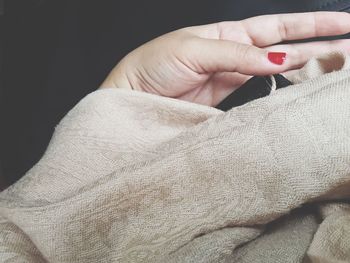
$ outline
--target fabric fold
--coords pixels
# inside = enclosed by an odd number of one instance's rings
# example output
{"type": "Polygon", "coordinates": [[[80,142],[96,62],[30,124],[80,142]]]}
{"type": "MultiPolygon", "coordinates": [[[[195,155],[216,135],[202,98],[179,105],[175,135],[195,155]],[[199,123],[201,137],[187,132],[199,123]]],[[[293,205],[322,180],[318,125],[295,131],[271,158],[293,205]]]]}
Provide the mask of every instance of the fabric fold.
{"type": "MultiPolygon", "coordinates": [[[[335,68],[324,72],[318,59],[311,60],[300,72],[301,82],[224,113],[216,109],[134,91],[107,89],[94,92],[81,101],[59,124],[45,155],[21,180],[0,194],[0,216],[6,219],[6,224],[0,224],[0,233],[19,228],[29,240],[28,247],[34,246],[30,257],[50,262],[233,262],[260,262],[262,256],[271,255],[272,262],[283,262],[293,249],[298,260],[306,259],[316,263],[321,258],[332,260],[350,260],[347,253],[348,235],[343,235],[339,229],[346,229],[347,215],[330,209],[317,230],[316,211],[323,203],[350,200],[350,79],[347,58],[343,53],[333,53],[328,59],[335,68]],[[328,253],[320,244],[329,237],[330,230],[338,229],[337,239],[328,239],[329,244],[341,244],[328,253]],[[275,245],[279,248],[269,253],[259,253],[275,245]],[[315,210],[299,209],[306,204],[315,210]],[[291,237],[300,238],[284,242],[291,237]],[[291,235],[300,230],[300,235],[291,235]],[[267,224],[269,231],[264,230],[267,224]]],[[[0,254],[9,259],[11,249],[25,249],[26,243],[18,242],[1,242],[0,254]]]]}

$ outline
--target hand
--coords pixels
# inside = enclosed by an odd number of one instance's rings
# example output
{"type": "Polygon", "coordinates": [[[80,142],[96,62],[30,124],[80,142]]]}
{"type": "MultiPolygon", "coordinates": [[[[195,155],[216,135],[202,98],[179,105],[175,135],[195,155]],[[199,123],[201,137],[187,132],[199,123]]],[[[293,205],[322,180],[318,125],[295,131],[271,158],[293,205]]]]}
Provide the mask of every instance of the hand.
{"type": "Polygon", "coordinates": [[[145,44],[127,55],[112,71],[101,87],[130,88],[146,92],[212,106],[216,105],[234,90],[238,88],[253,75],[267,75],[285,72],[299,68],[305,64],[312,56],[332,50],[341,50],[346,52],[350,51],[350,40],[341,40],[305,43],[272,45],[283,41],[344,34],[350,32],[350,15],[342,12],[316,12],[308,13],[259,16],[240,21],[218,23],[214,24],[184,28],[167,34],[145,44]],[[277,61],[270,61],[271,55],[269,51],[285,52],[286,56],[284,61],[284,54],[277,54],[277,61]]]}

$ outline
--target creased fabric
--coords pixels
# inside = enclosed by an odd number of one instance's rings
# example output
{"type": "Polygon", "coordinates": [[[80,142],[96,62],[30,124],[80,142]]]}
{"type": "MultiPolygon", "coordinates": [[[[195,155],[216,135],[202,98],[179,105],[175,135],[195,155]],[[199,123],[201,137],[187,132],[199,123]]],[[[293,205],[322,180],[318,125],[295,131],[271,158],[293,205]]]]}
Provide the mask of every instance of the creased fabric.
{"type": "Polygon", "coordinates": [[[68,113],[58,126],[44,157],[18,182],[0,194],[0,257],[3,262],[303,262],[350,262],[349,202],[350,198],[350,81],[349,58],[339,52],[311,61],[293,78],[295,85],[274,92],[270,95],[224,113],[217,109],[129,90],[105,89],[90,94],[68,113]]]}

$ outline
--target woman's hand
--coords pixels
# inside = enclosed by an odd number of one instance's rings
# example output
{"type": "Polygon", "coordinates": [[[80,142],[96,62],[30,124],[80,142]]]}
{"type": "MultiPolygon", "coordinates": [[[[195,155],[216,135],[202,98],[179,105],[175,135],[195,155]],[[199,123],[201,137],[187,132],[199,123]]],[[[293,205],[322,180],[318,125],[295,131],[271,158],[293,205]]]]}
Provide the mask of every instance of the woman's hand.
{"type": "Polygon", "coordinates": [[[212,106],[216,105],[253,75],[266,75],[280,73],[299,68],[305,64],[309,58],[318,54],[333,50],[342,50],[348,52],[350,48],[350,40],[341,40],[295,44],[287,44],[273,45],[282,41],[343,34],[350,32],[350,15],[342,12],[316,12],[306,13],[259,16],[240,21],[219,23],[201,26],[190,27],[171,32],[145,44],[127,55],[112,71],[101,87],[130,88],[146,92],[212,106]],[[271,51],[284,52],[275,54],[271,51]]]}

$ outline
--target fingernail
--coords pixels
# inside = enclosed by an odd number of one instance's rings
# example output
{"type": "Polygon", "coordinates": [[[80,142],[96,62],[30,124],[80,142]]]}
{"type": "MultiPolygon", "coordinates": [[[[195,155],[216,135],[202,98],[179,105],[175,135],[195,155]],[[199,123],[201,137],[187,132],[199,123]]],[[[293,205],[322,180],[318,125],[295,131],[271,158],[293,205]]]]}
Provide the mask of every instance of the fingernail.
{"type": "Polygon", "coordinates": [[[282,65],[284,62],[286,58],[286,56],[287,54],[283,52],[269,52],[268,55],[268,59],[273,63],[278,65],[282,65]]]}

